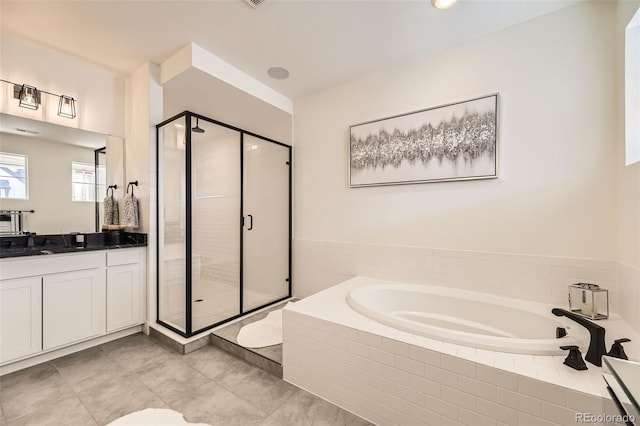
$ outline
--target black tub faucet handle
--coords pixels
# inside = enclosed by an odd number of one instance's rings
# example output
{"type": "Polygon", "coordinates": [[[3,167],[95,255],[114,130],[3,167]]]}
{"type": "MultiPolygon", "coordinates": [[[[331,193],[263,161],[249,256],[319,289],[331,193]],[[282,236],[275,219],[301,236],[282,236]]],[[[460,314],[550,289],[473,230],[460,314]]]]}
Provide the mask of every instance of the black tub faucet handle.
{"type": "Polygon", "coordinates": [[[611,348],[611,350],[605,355],[612,357],[628,360],[628,356],[626,354],[622,345],[622,343],[630,342],[631,340],[627,338],[622,338],[614,341],[614,343],[611,348]]]}
{"type": "Polygon", "coordinates": [[[564,364],[574,369],[579,370],[587,370],[588,368],[582,357],[581,353],[578,346],[574,345],[570,345],[566,346],[560,346],[560,349],[565,350],[569,350],[569,354],[562,364],[564,364]]]}

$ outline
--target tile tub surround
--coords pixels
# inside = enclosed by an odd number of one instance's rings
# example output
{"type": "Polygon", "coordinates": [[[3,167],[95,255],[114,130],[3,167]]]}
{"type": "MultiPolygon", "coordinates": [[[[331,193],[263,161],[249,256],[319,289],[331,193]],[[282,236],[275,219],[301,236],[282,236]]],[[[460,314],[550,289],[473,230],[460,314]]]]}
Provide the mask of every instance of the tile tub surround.
{"type": "MultiPolygon", "coordinates": [[[[543,256],[429,248],[423,247],[380,245],[341,242],[317,241],[294,239],[294,261],[295,296],[303,298],[355,276],[361,276],[407,282],[459,288],[508,297],[557,305],[567,305],[568,285],[578,282],[588,282],[597,284],[609,290],[610,311],[618,312],[617,274],[620,263],[606,260],[543,256]]],[[[635,286],[638,290],[631,295],[636,297],[634,307],[639,304],[640,286],[636,280],[635,286]]]]}
{"type": "Polygon", "coordinates": [[[620,316],[626,320],[631,326],[635,328],[636,332],[640,333],[640,269],[632,267],[623,263],[617,263],[618,294],[623,296],[619,298],[618,309],[620,316]]]}
{"type": "MultiPolygon", "coordinates": [[[[578,372],[563,365],[564,356],[534,356],[492,352],[431,340],[387,327],[356,313],[345,303],[348,290],[362,285],[363,280],[358,277],[304,299],[284,310],[284,350],[283,357],[284,379],[368,420],[378,424],[434,425],[463,424],[471,425],[488,424],[527,425],[574,424],[576,412],[603,413],[603,387],[600,369],[590,364],[587,371],[578,372]]],[[[622,320],[609,319],[602,323],[608,330],[607,348],[619,333],[630,333],[637,341],[638,337],[622,320]]],[[[635,358],[640,354],[640,346],[636,343],[626,352],[635,358]]]]}

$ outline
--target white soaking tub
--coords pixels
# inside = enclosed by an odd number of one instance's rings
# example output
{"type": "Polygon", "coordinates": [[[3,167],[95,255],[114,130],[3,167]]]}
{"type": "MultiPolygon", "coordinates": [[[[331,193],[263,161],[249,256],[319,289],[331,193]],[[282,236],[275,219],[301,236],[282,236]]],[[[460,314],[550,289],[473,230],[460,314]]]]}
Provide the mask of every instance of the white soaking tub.
{"type": "Polygon", "coordinates": [[[355,288],[348,293],[347,302],[357,312],[376,321],[394,328],[429,338],[471,347],[501,352],[536,355],[559,355],[567,352],[558,348],[565,345],[579,345],[584,352],[589,343],[589,333],[583,327],[564,317],[556,317],[551,312],[553,306],[544,304],[496,296],[464,290],[424,285],[400,284],[372,284],[355,288]],[[555,338],[558,326],[566,330],[566,337],[555,338]]]}

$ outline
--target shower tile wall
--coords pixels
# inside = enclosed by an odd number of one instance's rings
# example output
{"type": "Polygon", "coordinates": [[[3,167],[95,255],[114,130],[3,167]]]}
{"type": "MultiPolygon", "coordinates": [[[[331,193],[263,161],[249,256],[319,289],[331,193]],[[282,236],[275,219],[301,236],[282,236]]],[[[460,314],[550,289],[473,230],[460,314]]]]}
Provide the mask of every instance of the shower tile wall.
{"type": "MultiPolygon", "coordinates": [[[[619,311],[625,315],[630,314],[638,302],[638,271],[631,268],[620,268],[618,262],[602,260],[450,250],[403,246],[392,246],[304,240],[295,239],[294,244],[294,264],[295,296],[304,297],[329,287],[357,275],[413,283],[453,287],[557,305],[567,305],[567,285],[578,282],[593,282],[609,290],[610,310],[617,313],[617,280],[618,270],[625,278],[625,309],[619,311]],[[627,298],[635,299],[634,305],[627,298]]],[[[632,318],[624,317],[630,323],[632,318]]]]}
{"type": "Polygon", "coordinates": [[[202,278],[237,287],[239,280],[239,262],[238,258],[239,248],[239,196],[231,196],[196,200],[199,205],[198,209],[194,209],[193,222],[193,229],[198,231],[193,234],[194,278],[202,278]],[[194,272],[198,263],[200,267],[199,276],[194,272]]]}

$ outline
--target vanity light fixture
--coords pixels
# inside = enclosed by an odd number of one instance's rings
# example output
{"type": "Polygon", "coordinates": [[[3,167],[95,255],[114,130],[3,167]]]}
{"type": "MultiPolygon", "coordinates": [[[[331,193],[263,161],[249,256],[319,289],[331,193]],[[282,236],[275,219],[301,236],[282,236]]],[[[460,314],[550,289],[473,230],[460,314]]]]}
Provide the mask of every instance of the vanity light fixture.
{"type": "Polygon", "coordinates": [[[13,85],[14,98],[19,100],[19,106],[27,109],[38,110],[41,104],[41,94],[44,93],[59,98],[58,110],[57,114],[61,117],[73,119],[76,117],[76,100],[72,97],[64,95],[60,95],[38,89],[34,86],[26,84],[19,84],[6,80],[0,79],[0,81],[13,85]]]}
{"type": "Polygon", "coordinates": [[[58,114],[59,116],[72,119],[76,117],[75,103],[75,99],[71,97],[65,95],[61,95],[59,101],[58,114]]]}
{"type": "Polygon", "coordinates": [[[40,103],[40,93],[36,87],[24,84],[23,84],[19,91],[19,106],[25,108],[33,110],[38,110],[40,103]]]}
{"type": "Polygon", "coordinates": [[[445,9],[449,8],[455,4],[457,0],[431,0],[432,5],[434,8],[441,9],[445,9]]]}

